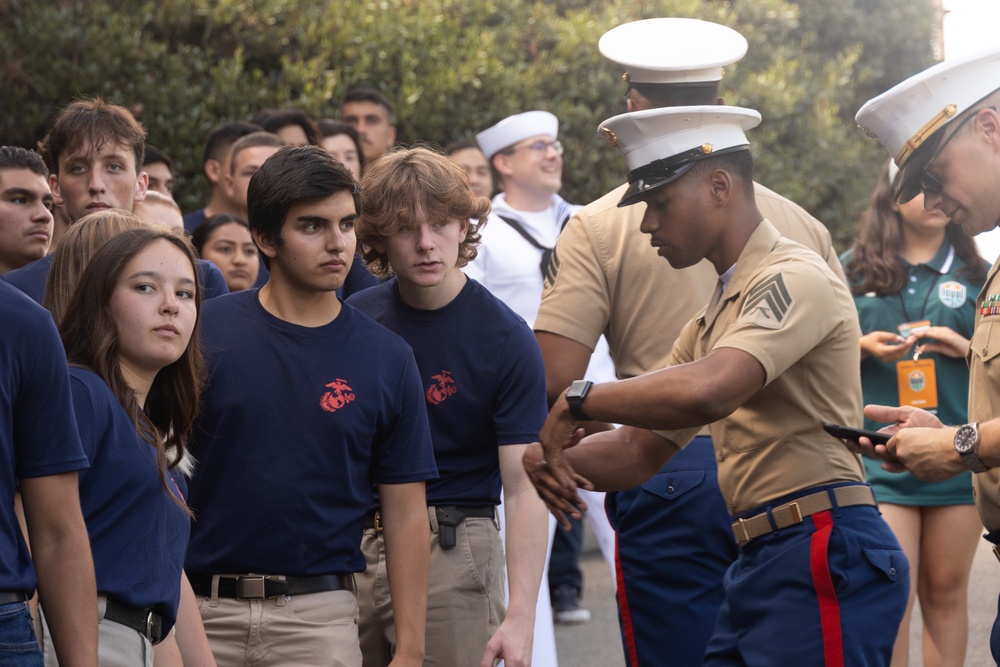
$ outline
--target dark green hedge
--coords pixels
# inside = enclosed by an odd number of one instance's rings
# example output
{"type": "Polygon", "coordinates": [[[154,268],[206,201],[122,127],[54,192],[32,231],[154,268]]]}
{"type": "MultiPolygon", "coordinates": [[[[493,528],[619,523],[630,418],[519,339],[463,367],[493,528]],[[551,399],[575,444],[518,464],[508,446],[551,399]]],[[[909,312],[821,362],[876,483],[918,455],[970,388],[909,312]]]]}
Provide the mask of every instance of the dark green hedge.
{"type": "Polygon", "coordinates": [[[339,97],[354,83],[376,84],[396,103],[400,141],[442,144],[470,135],[509,114],[533,108],[548,109],[560,117],[567,151],[564,195],[573,202],[589,202],[623,180],[622,158],[594,133],[599,121],[623,111],[621,68],[602,59],[596,45],[601,33],[622,22],[657,16],[693,16],[718,21],[740,30],[751,42],[748,57],[728,71],[723,88],[728,103],[759,108],[765,122],[753,132],[760,181],[800,202],[844,239],[865,202],[883,153],[854,126],[853,115],[863,101],[932,62],[933,0],[830,0],[701,2],[693,0],[561,0],[553,3],[524,0],[342,0],[335,2],[296,0],[159,0],[155,2],[43,0],[0,0],[0,143],[30,146],[43,135],[57,110],[78,96],[100,95],[131,107],[148,127],[151,142],[167,150],[179,165],[179,198],[185,210],[199,205],[202,196],[201,153],[204,134],[219,121],[248,118],[258,107],[299,107],[317,118],[337,116],[339,97]]]}

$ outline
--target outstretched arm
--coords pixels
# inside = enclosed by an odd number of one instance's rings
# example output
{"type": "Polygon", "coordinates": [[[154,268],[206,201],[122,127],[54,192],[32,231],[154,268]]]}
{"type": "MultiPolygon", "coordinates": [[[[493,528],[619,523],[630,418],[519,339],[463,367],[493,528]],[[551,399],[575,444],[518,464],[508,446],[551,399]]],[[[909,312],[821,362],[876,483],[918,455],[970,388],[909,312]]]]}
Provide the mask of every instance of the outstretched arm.
{"type": "MultiPolygon", "coordinates": [[[[536,331],[535,335],[544,360],[546,383],[546,393],[550,408],[566,390],[573,381],[584,378],[593,352],[590,348],[572,339],[550,332],[536,331]]],[[[588,434],[609,430],[615,427],[611,423],[590,421],[583,424],[588,434]]]]}
{"type": "MultiPolygon", "coordinates": [[[[766,379],[765,372],[759,361],[749,354],[734,348],[719,348],[701,359],[622,381],[594,385],[581,407],[592,420],[624,424],[646,429],[679,429],[705,425],[726,417],[763,387],[766,379]]],[[[576,487],[571,471],[564,465],[563,448],[580,423],[570,413],[565,397],[561,395],[553,406],[540,434],[545,459],[559,484],[567,494],[574,495],[576,487]]]]}

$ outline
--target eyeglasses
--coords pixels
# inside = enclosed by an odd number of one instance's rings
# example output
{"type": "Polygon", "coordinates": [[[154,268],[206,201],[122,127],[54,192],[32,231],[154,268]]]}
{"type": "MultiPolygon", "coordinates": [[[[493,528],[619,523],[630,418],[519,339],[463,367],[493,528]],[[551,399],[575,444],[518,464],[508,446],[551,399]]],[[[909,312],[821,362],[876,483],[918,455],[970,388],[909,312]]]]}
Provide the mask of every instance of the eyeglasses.
{"type": "MultiPolygon", "coordinates": [[[[977,116],[982,109],[979,109],[965,117],[956,127],[954,131],[945,139],[940,144],[934,151],[931,157],[925,164],[917,180],[919,184],[920,191],[929,194],[940,194],[943,190],[943,185],[940,180],[928,171],[929,168],[936,158],[940,155],[950,142],[961,130],[964,125],[971,119],[977,116]]],[[[919,192],[913,192],[911,199],[919,192]]],[[[995,111],[996,107],[984,107],[989,108],[995,111]]],[[[905,195],[909,193],[901,193],[905,195]]]]}
{"type": "Polygon", "coordinates": [[[509,152],[512,153],[518,150],[527,149],[544,154],[550,148],[554,149],[558,156],[562,156],[564,152],[564,148],[562,144],[559,140],[555,140],[551,141],[537,141],[527,145],[512,148],[509,152]]]}

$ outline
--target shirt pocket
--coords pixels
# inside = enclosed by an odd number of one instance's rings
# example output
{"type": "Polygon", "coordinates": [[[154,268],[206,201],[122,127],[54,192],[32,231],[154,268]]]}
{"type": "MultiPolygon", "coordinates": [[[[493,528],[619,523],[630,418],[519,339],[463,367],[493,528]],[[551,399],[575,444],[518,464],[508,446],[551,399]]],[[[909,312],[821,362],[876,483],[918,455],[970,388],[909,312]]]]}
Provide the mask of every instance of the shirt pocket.
{"type": "Polygon", "coordinates": [[[1000,392],[986,391],[988,387],[1000,385],[1000,316],[991,315],[985,317],[980,321],[972,338],[968,358],[970,373],[970,418],[981,419],[1000,414],[1000,392]]]}

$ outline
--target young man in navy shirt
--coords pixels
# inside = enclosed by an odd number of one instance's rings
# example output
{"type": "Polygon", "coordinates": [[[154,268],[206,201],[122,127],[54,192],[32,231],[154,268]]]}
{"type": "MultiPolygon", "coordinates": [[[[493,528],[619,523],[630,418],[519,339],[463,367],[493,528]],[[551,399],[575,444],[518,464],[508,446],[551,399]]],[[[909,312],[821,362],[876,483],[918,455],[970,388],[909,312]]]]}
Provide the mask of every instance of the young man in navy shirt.
{"type": "MultiPolygon", "coordinates": [[[[71,224],[93,212],[116,208],[131,212],[135,204],[145,198],[149,178],[142,168],[145,146],[146,131],[127,108],[96,98],[75,101],[62,111],[41,146],[41,152],[50,171],[49,180],[55,204],[64,208],[71,224]]],[[[2,279],[18,288],[37,302],[41,303],[53,255],[47,255],[16,270],[3,274],[2,279]]],[[[209,262],[199,260],[198,268],[205,290],[205,297],[210,298],[229,292],[219,269],[209,262]]]]}
{"type": "Polygon", "coordinates": [[[19,268],[44,256],[49,248],[53,233],[53,200],[48,181],[48,171],[42,159],[37,153],[20,147],[0,146],[0,274],[19,268]]]}
{"type": "Polygon", "coordinates": [[[8,664],[43,665],[26,599],[34,594],[36,580],[47,615],[60,664],[97,666],[97,604],[95,578],[89,541],[80,506],[77,472],[88,467],[74,417],[65,354],[50,314],[15,289],[0,282],[0,386],[0,496],[7,511],[0,516],[0,640],[9,659],[16,660],[13,645],[22,661],[8,664]],[[15,490],[21,493],[32,552],[30,556],[14,511],[15,490]]]}
{"type": "Polygon", "coordinates": [[[251,133],[262,131],[261,127],[251,123],[239,121],[220,124],[212,129],[207,136],[204,148],[203,171],[209,186],[209,200],[205,207],[191,212],[184,216],[184,226],[187,233],[192,234],[197,227],[208,218],[218,214],[243,215],[240,205],[229,197],[225,185],[225,176],[229,173],[231,150],[236,140],[251,133]]]}
{"type": "Polygon", "coordinates": [[[319,147],[282,148],[251,178],[248,197],[250,230],[271,275],[266,285],[205,303],[201,332],[210,373],[191,447],[200,464],[189,486],[189,504],[195,514],[186,566],[216,659],[221,664],[286,665],[332,664],[353,667],[361,666],[353,575],[366,567],[360,546],[365,515],[373,503],[373,485],[381,502],[388,572],[399,636],[394,667],[421,665],[423,659],[429,549],[416,546],[429,544],[424,482],[437,476],[418,371],[411,350],[400,338],[343,303],[334,295],[349,271],[356,247],[354,226],[361,195],[349,171],[319,147]]]}
{"type": "MultiPolygon", "coordinates": [[[[461,167],[448,157],[420,148],[387,153],[367,169],[363,182],[366,197],[357,229],[369,270],[377,276],[395,275],[391,281],[357,294],[348,302],[409,342],[417,359],[440,478],[427,486],[427,503],[431,533],[431,567],[427,625],[427,664],[491,666],[501,657],[508,667],[530,665],[536,600],[546,552],[548,525],[545,508],[529,483],[519,459],[547,416],[544,371],[540,352],[527,323],[478,283],[467,278],[461,269],[475,256],[479,236],[469,222],[483,224],[490,208],[487,198],[475,196],[461,167]],[[510,601],[505,616],[503,554],[495,513],[503,487],[505,504],[510,601]]],[[[383,577],[383,540],[379,521],[370,523],[363,544],[369,568],[359,580],[362,646],[366,667],[384,667],[389,661],[401,616],[392,613],[383,577]]]]}

